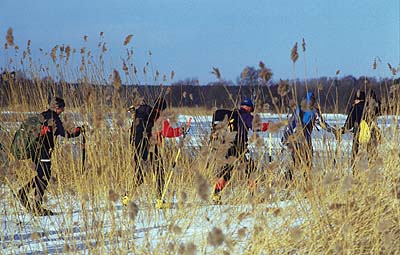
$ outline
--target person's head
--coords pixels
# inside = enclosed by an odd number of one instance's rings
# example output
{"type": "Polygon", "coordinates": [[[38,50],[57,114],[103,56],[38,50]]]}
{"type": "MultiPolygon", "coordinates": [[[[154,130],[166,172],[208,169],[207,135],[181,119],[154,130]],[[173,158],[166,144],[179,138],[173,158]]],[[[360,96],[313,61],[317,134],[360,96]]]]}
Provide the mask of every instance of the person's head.
{"type": "Polygon", "coordinates": [[[364,102],[366,97],[366,95],[364,91],[358,90],[357,89],[356,95],[355,93],[354,100],[355,104],[357,104],[361,102],[364,102]]]}
{"type": "Polygon", "coordinates": [[[244,98],[244,100],[240,103],[240,107],[246,111],[249,112],[253,112],[254,110],[254,105],[251,99],[249,98],[244,98]]]}
{"type": "Polygon", "coordinates": [[[65,105],[65,101],[61,98],[57,97],[53,97],[51,101],[49,107],[49,109],[53,110],[58,115],[59,115],[64,111],[65,105]]]}
{"type": "Polygon", "coordinates": [[[308,92],[306,96],[306,102],[310,108],[314,106],[315,106],[316,100],[315,96],[313,92],[308,92]]]}

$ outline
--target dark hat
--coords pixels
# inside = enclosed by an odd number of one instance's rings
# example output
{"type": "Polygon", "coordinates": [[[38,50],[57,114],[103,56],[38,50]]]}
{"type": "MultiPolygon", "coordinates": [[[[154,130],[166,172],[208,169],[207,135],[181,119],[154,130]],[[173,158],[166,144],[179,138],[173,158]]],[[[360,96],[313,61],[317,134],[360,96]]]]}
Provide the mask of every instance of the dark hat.
{"type": "Polygon", "coordinates": [[[53,97],[51,101],[49,107],[51,110],[55,110],[57,108],[64,108],[65,106],[65,101],[63,99],[58,97],[53,97]]]}
{"type": "Polygon", "coordinates": [[[244,98],[244,100],[240,103],[241,107],[243,105],[254,108],[254,105],[251,99],[249,98],[244,98]]]}
{"type": "Polygon", "coordinates": [[[167,104],[164,98],[158,98],[154,103],[154,109],[157,109],[161,111],[165,110],[167,108],[167,104]]]}
{"type": "Polygon", "coordinates": [[[357,90],[357,91],[354,97],[354,100],[358,100],[363,101],[365,100],[366,96],[365,92],[360,90],[357,90]]]}

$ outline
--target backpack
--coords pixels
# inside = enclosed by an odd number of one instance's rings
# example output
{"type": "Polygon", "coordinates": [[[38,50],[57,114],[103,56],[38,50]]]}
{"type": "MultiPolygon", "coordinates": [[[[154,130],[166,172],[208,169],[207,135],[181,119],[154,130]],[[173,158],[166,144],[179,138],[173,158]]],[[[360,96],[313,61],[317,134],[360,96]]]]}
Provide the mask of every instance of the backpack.
{"type": "Polygon", "coordinates": [[[365,120],[360,121],[359,132],[358,142],[361,144],[366,144],[370,141],[371,137],[371,130],[369,126],[365,120]]]}
{"type": "Polygon", "coordinates": [[[143,133],[150,133],[154,123],[149,123],[151,114],[152,114],[153,110],[154,109],[150,106],[145,104],[144,105],[140,105],[134,112],[133,120],[130,132],[130,142],[132,145],[136,142],[137,144],[141,143],[140,142],[143,138],[143,133]],[[134,140],[137,139],[137,141],[134,140]]]}
{"type": "Polygon", "coordinates": [[[239,114],[237,110],[218,109],[214,112],[212,120],[212,132],[215,132],[216,127],[217,129],[218,124],[222,123],[225,119],[228,120],[227,127],[227,128],[229,132],[233,132],[238,131],[238,124],[239,114]]]}
{"type": "Polygon", "coordinates": [[[40,114],[36,114],[33,116],[29,117],[23,121],[19,128],[15,133],[11,145],[11,153],[16,159],[21,160],[28,159],[32,157],[37,147],[38,139],[40,133],[45,121],[44,117],[40,114]]]}

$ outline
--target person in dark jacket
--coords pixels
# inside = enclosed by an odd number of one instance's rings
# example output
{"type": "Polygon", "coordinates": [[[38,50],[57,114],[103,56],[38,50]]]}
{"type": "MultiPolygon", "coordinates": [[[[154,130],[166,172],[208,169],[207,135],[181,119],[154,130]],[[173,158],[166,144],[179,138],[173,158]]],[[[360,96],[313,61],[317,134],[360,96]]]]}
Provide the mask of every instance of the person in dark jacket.
{"type": "Polygon", "coordinates": [[[130,136],[130,142],[134,149],[133,154],[134,152],[133,158],[135,166],[136,182],[137,187],[144,182],[144,176],[146,175],[145,164],[148,160],[155,173],[156,177],[157,203],[157,208],[161,209],[165,207],[165,201],[162,201],[162,193],[164,189],[165,179],[163,161],[160,155],[160,150],[159,146],[162,142],[162,138],[170,138],[182,136],[184,132],[184,127],[171,127],[167,119],[161,120],[161,128],[159,132],[155,132],[153,129],[158,122],[161,112],[166,109],[167,105],[166,101],[162,98],[158,98],[155,102],[153,107],[146,104],[141,105],[134,111],[135,117],[131,127],[130,136]]]}
{"type": "MultiPolygon", "coordinates": [[[[295,110],[290,117],[287,125],[284,130],[284,135],[281,142],[290,149],[295,170],[302,166],[302,162],[306,167],[306,171],[304,175],[307,179],[309,176],[309,172],[311,168],[313,159],[313,155],[312,134],[314,127],[319,126],[329,132],[335,132],[335,129],[326,123],[321,114],[313,92],[308,92],[305,98],[303,98],[299,106],[295,110]]],[[[293,174],[290,168],[285,171],[285,178],[290,181],[293,179],[293,174]]]]}
{"type": "Polygon", "coordinates": [[[373,90],[369,90],[368,94],[358,89],[354,97],[354,103],[351,108],[349,112],[345,123],[340,133],[353,132],[353,137],[352,150],[351,165],[354,173],[355,160],[357,155],[359,151],[360,143],[360,125],[363,120],[365,120],[370,129],[370,138],[366,146],[370,162],[376,154],[376,150],[380,136],[380,132],[376,124],[377,119],[380,114],[380,104],[381,104],[373,90]]]}
{"type": "MultiPolygon", "coordinates": [[[[240,108],[233,111],[230,122],[228,126],[229,131],[233,132],[237,132],[234,140],[232,144],[228,149],[226,153],[225,158],[233,157],[239,159],[247,164],[249,163],[246,155],[248,152],[248,132],[253,129],[253,120],[254,116],[251,114],[254,110],[254,105],[250,98],[245,98],[240,104],[240,108]]],[[[230,180],[234,166],[231,164],[225,164],[222,169],[218,174],[219,178],[215,185],[214,192],[212,198],[213,202],[219,204],[221,201],[221,195],[220,193],[224,188],[227,182],[230,180]]],[[[269,123],[261,123],[261,127],[256,129],[258,131],[267,131],[268,129],[269,123]]],[[[250,176],[250,171],[249,167],[246,167],[246,174],[249,179],[250,176]]],[[[250,183],[250,185],[254,185],[254,183],[250,183]]]]}
{"type": "Polygon", "coordinates": [[[63,99],[58,97],[56,97],[51,100],[50,105],[48,110],[41,113],[45,121],[37,139],[36,147],[32,149],[31,155],[33,155],[32,160],[35,165],[35,168],[37,175],[18,191],[18,196],[22,205],[33,212],[32,213],[39,215],[52,215],[53,212],[42,207],[43,196],[48,185],[48,183],[51,177],[51,155],[54,148],[56,137],[59,136],[70,138],[76,137],[80,135],[81,129],[80,127],[75,128],[74,132],[70,133],[65,130],[62,122],[59,116],[64,111],[65,103],[63,99]],[[29,202],[28,195],[33,188],[35,197],[33,205],[29,202]]]}

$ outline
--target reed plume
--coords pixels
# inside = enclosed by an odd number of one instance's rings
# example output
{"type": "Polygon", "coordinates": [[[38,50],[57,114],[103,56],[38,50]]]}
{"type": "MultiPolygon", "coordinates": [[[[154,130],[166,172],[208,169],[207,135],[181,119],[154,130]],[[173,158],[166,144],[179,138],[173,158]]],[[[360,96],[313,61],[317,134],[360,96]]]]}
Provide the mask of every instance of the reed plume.
{"type": "Polygon", "coordinates": [[[213,67],[213,71],[211,73],[215,75],[217,78],[218,79],[222,78],[221,77],[221,74],[219,69],[217,67],[213,67]]]}
{"type": "Polygon", "coordinates": [[[123,45],[125,46],[129,44],[133,36],[132,34],[131,34],[127,36],[124,41],[123,45]]]}
{"type": "Polygon", "coordinates": [[[13,30],[10,26],[10,28],[8,28],[6,37],[6,41],[9,46],[14,46],[14,41],[13,30]]]}
{"type": "Polygon", "coordinates": [[[298,43],[296,42],[291,51],[291,59],[293,62],[294,63],[296,62],[299,56],[298,53],[298,43]]]}

